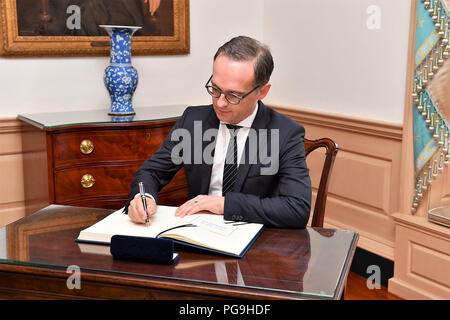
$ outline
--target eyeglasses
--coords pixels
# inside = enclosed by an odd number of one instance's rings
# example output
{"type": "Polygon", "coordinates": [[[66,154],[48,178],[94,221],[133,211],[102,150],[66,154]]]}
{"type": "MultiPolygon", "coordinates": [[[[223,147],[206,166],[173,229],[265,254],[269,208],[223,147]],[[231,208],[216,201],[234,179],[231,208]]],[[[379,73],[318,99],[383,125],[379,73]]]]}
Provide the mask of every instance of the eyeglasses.
{"type": "Polygon", "coordinates": [[[258,85],[250,91],[242,96],[239,96],[233,93],[227,92],[225,92],[218,88],[212,85],[208,85],[212,78],[212,74],[205,86],[205,87],[207,91],[211,96],[215,98],[219,98],[223,93],[224,95],[226,100],[231,104],[236,105],[240,103],[240,101],[249,95],[261,86],[258,85]]]}

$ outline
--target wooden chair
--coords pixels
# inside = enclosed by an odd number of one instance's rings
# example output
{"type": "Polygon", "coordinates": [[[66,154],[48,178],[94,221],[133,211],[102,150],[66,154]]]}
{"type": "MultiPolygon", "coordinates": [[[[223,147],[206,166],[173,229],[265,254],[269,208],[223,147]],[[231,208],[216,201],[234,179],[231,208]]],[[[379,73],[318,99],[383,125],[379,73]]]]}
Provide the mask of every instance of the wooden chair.
{"type": "Polygon", "coordinates": [[[305,152],[306,157],[313,151],[319,148],[325,148],[325,160],[323,166],[322,172],[318,189],[316,199],[311,225],[313,227],[323,227],[324,218],[325,214],[325,209],[328,190],[329,181],[334,163],[335,158],[338,151],[338,145],[332,140],[328,138],[323,138],[315,140],[311,140],[304,138],[305,152]]]}

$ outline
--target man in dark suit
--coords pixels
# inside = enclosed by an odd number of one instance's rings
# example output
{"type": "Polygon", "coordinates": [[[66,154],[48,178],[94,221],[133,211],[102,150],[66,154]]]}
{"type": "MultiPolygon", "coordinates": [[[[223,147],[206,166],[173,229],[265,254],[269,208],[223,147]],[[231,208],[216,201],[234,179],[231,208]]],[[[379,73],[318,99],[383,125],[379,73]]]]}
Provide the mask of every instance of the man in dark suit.
{"type": "Polygon", "coordinates": [[[225,220],[256,222],[279,227],[305,227],[309,219],[311,198],[311,183],[305,159],[304,144],[305,129],[294,121],[265,106],[261,101],[269,92],[271,85],[269,81],[273,68],[273,60],[268,48],[256,40],[243,36],[234,38],[219,48],[214,58],[213,73],[205,86],[212,99],[212,105],[187,108],[159,149],[136,173],[131,186],[130,199],[126,207],[131,220],[137,223],[145,223],[146,215],[140,197],[138,183],[144,182],[147,193],[147,210],[150,215],[156,211],[157,195],[160,189],[167,184],[181,167],[185,169],[189,192],[189,200],[177,209],[176,215],[181,216],[193,214],[202,211],[223,215],[225,220]]]}

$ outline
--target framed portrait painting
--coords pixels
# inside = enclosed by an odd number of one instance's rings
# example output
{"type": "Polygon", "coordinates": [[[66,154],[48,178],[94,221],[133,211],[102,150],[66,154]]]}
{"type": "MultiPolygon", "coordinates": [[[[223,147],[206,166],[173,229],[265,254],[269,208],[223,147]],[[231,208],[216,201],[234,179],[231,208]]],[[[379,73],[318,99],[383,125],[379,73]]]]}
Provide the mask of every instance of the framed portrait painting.
{"type": "Polygon", "coordinates": [[[133,36],[132,49],[133,55],[164,55],[185,54],[189,53],[190,46],[189,25],[189,0],[0,0],[0,55],[6,57],[96,56],[108,55],[110,43],[106,31],[100,25],[138,26],[143,27],[133,36]]]}

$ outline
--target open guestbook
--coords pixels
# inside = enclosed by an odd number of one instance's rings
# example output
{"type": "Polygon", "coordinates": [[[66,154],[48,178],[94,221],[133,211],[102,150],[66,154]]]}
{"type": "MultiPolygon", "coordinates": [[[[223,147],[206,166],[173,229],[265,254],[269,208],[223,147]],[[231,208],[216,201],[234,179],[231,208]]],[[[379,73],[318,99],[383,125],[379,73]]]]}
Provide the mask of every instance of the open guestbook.
{"type": "Polygon", "coordinates": [[[122,235],[173,239],[174,242],[203,249],[214,252],[236,257],[242,257],[257,238],[264,228],[264,224],[229,221],[224,220],[223,215],[219,215],[203,213],[180,217],[175,216],[176,207],[165,206],[159,205],[156,212],[151,217],[151,225],[133,223],[127,215],[122,213],[123,208],[114,212],[100,221],[80,232],[77,242],[109,245],[113,235],[122,235]]]}

